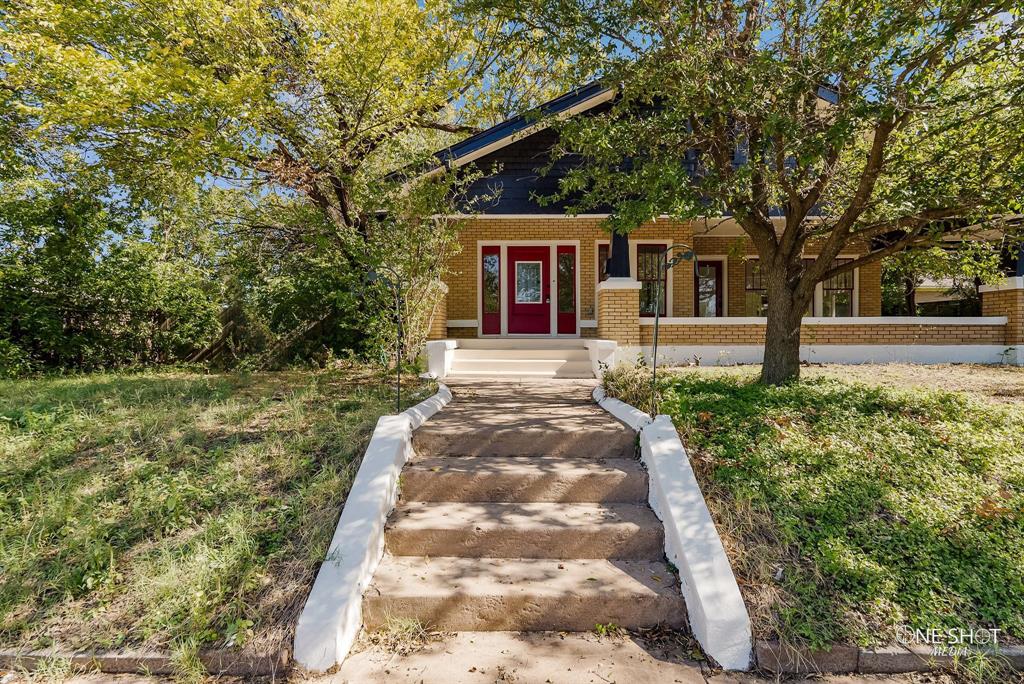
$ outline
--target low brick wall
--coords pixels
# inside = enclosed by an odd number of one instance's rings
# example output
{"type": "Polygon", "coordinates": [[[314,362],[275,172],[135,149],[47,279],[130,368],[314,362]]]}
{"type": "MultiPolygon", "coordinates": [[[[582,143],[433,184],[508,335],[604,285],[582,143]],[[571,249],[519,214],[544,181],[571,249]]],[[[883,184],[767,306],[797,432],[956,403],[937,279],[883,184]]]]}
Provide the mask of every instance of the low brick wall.
{"type": "Polygon", "coordinates": [[[447,327],[447,337],[451,339],[460,339],[475,338],[478,336],[476,327],[447,327]]]}
{"type": "MultiPolygon", "coordinates": [[[[956,319],[937,319],[931,322],[925,317],[919,322],[909,323],[902,319],[895,319],[891,322],[856,322],[804,323],[801,332],[802,344],[829,345],[999,345],[1006,343],[1006,324],[998,318],[991,322],[979,322],[975,319],[965,319],[961,322],[950,322],[956,319]]],[[[659,324],[659,345],[759,345],[764,343],[765,327],[764,322],[724,323],[703,323],[698,319],[691,319],[695,322],[680,323],[671,321],[659,324]]],[[[641,324],[640,345],[653,344],[653,322],[641,324]]]]}

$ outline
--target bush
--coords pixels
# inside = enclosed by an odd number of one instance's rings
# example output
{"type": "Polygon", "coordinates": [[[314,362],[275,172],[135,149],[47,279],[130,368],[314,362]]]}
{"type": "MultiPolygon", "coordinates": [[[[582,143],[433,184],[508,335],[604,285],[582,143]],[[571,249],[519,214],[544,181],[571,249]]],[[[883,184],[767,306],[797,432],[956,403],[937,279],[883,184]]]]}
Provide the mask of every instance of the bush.
{"type": "Polygon", "coordinates": [[[8,340],[0,339],[0,378],[14,378],[26,374],[31,371],[31,364],[26,354],[16,345],[8,340]]]}
{"type": "MultiPolygon", "coordinates": [[[[648,412],[652,411],[652,369],[646,362],[642,355],[638,355],[637,361],[633,363],[620,363],[610,368],[605,369],[603,376],[603,385],[608,396],[616,398],[635,407],[648,412]]],[[[658,381],[658,399],[660,404],[661,393],[664,386],[663,378],[658,381]]]]}

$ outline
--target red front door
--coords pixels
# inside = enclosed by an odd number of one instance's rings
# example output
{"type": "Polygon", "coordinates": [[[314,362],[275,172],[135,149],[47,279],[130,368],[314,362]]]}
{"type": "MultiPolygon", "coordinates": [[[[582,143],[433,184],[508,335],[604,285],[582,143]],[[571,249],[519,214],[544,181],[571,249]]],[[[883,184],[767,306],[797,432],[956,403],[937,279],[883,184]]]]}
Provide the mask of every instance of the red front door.
{"type": "Polygon", "coordinates": [[[546,246],[511,246],[507,248],[508,318],[508,334],[550,334],[551,327],[550,247],[546,246]]]}

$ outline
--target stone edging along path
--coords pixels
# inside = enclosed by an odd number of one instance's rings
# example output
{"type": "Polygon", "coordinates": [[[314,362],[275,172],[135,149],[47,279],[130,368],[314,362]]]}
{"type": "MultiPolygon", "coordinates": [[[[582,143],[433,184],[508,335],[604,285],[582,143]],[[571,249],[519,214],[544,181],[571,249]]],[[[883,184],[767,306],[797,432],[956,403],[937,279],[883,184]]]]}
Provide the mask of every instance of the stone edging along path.
{"type": "MultiPolygon", "coordinates": [[[[47,663],[55,661],[65,661],[77,668],[90,669],[112,674],[129,674],[148,673],[158,675],[168,675],[176,673],[175,659],[168,653],[151,650],[100,651],[94,652],[72,652],[55,649],[44,649],[24,652],[13,650],[0,651],[0,668],[13,670],[20,669],[32,671],[47,663]]],[[[198,657],[210,674],[244,677],[255,676],[273,677],[287,671],[290,658],[289,649],[265,653],[240,653],[236,651],[220,649],[200,652],[198,657]]]]}
{"type": "Polygon", "coordinates": [[[362,623],[362,597],[384,553],[385,524],[397,501],[400,472],[412,454],[412,432],[452,400],[452,394],[446,385],[440,383],[436,394],[400,414],[383,416],[379,419],[347,497],[325,560],[321,566],[297,623],[294,641],[294,660],[309,671],[322,672],[344,661],[358,634],[362,623]]]}
{"type": "Polygon", "coordinates": [[[677,567],[692,631],[706,653],[727,670],[749,670],[752,662],[752,638],[749,617],[733,572],[684,448],[670,417],[661,414],[655,418],[623,402],[606,396],[601,386],[593,391],[593,398],[601,407],[639,433],[641,460],[649,471],[649,504],[664,525],[665,553],[669,560],[677,567]]]}
{"type": "MultiPolygon", "coordinates": [[[[829,650],[798,648],[764,640],[752,641],[748,615],[723,547],[689,463],[688,455],[669,416],[661,415],[655,417],[605,394],[602,386],[593,391],[593,398],[601,407],[639,433],[642,460],[649,470],[651,506],[665,525],[666,555],[678,568],[694,635],[707,653],[726,669],[749,669],[750,662],[760,669],[782,674],[842,673],[894,674],[954,669],[956,659],[949,655],[934,655],[928,646],[896,646],[865,648],[838,645],[829,650]]],[[[1024,646],[1007,646],[1000,649],[980,651],[1018,670],[1024,670],[1024,646]]]]}
{"type": "MultiPolygon", "coordinates": [[[[383,525],[396,500],[399,473],[412,452],[411,432],[451,401],[451,391],[439,382],[438,393],[399,414],[382,416],[377,423],[347,498],[325,561],[322,565],[298,622],[295,640],[295,660],[302,665],[325,670],[343,660],[353,642],[361,624],[361,595],[383,553],[383,525]]],[[[74,666],[115,674],[147,673],[172,675],[177,668],[170,653],[152,650],[78,652],[43,649],[34,651],[0,650],[0,668],[34,670],[44,663],[56,660],[68,661],[74,666]]],[[[272,676],[286,672],[291,660],[291,650],[283,648],[275,652],[249,653],[226,649],[202,651],[198,657],[210,674],[233,676],[272,676]]]]}
{"type": "MultiPolygon", "coordinates": [[[[783,646],[777,642],[757,640],[755,644],[755,656],[759,668],[783,674],[835,673],[896,674],[955,669],[956,663],[952,655],[934,655],[928,646],[892,646],[872,648],[864,648],[848,646],[835,646],[830,650],[815,650],[783,646]]],[[[979,650],[978,652],[999,660],[1016,670],[1024,670],[1024,646],[1007,646],[994,650],[979,650]]]]}

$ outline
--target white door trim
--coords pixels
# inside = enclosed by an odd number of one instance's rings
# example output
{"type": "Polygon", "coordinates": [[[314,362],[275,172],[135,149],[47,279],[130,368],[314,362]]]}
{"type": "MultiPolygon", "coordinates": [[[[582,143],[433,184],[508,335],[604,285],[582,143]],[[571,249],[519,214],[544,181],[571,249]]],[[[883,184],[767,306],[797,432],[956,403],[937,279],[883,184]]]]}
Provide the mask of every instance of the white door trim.
{"type": "MultiPolygon", "coordinates": [[[[729,317],[729,305],[728,256],[721,254],[713,254],[705,255],[695,254],[693,271],[696,275],[696,268],[700,263],[707,262],[717,262],[721,263],[721,267],[722,281],[720,285],[723,291],[723,298],[722,317],[729,317]]],[[[693,314],[697,317],[697,311],[695,306],[693,314]]],[[[694,295],[694,303],[696,303],[696,295],[694,295]]],[[[696,287],[696,280],[693,286],[696,287]]]]}
{"type": "Polygon", "coordinates": [[[580,337],[580,240],[477,240],[475,249],[476,267],[476,282],[477,334],[479,338],[509,337],[513,338],[560,337],[565,338],[580,337]],[[548,246],[550,251],[549,266],[549,285],[551,297],[549,334],[509,334],[508,329],[508,297],[509,289],[507,248],[511,246],[548,246]],[[557,316],[557,250],[558,246],[570,246],[574,248],[576,257],[575,271],[576,303],[576,324],[574,333],[558,335],[557,316]],[[483,320],[482,301],[482,247],[499,247],[500,263],[499,272],[500,278],[501,326],[499,335],[484,335],[482,331],[483,320]]]}

